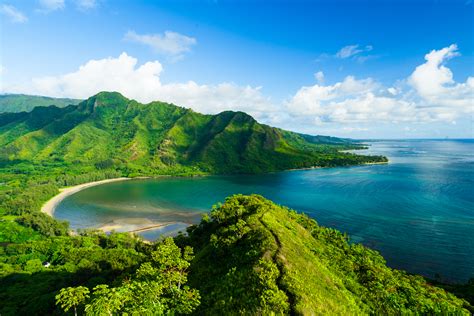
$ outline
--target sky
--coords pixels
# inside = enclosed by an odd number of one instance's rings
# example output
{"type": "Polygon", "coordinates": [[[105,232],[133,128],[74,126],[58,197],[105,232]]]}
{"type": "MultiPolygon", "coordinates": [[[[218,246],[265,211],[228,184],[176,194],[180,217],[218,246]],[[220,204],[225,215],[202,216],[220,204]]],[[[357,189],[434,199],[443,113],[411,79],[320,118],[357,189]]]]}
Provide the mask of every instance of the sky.
{"type": "Polygon", "coordinates": [[[21,0],[0,0],[0,93],[20,93],[58,97],[86,98],[100,91],[116,91],[144,103],[159,100],[191,108],[198,112],[214,114],[226,110],[244,111],[252,115],[260,122],[298,132],[356,138],[474,138],[474,0],[397,0],[269,1],[221,1],[21,0]]]}

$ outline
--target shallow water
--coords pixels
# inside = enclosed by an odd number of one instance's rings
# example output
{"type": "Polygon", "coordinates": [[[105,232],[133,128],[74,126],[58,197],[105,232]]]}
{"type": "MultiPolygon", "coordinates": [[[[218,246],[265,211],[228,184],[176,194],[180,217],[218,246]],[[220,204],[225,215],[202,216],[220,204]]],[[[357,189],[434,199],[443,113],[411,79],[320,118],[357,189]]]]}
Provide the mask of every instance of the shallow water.
{"type": "Polygon", "coordinates": [[[474,277],[474,140],[399,140],[393,141],[373,141],[369,150],[364,152],[386,155],[390,160],[389,165],[374,165],[344,168],[317,169],[248,176],[217,176],[198,178],[166,178],[117,182],[86,189],[67,198],[56,208],[55,217],[70,221],[72,228],[98,227],[119,218],[147,218],[154,221],[181,223],[167,228],[143,232],[144,237],[151,240],[162,234],[170,234],[190,223],[198,222],[202,213],[209,210],[212,205],[235,193],[258,193],[274,201],[310,215],[322,225],[336,228],[349,234],[353,242],[360,242],[378,250],[383,254],[390,266],[431,277],[437,274],[447,281],[466,281],[470,277],[474,277]]]}

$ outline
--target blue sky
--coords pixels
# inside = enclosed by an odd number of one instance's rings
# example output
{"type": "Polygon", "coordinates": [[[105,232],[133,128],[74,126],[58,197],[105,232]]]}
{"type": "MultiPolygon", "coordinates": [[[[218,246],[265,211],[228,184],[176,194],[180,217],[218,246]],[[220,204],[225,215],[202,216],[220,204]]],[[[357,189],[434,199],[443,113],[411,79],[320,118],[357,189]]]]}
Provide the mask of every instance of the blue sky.
{"type": "Polygon", "coordinates": [[[74,0],[0,1],[1,24],[0,91],[84,98],[100,90],[117,90],[129,97],[145,102],[158,99],[189,107],[201,112],[212,113],[230,109],[247,111],[263,123],[307,133],[362,138],[474,137],[473,120],[474,70],[474,10],[472,1],[258,1],[140,1],[74,0]]]}

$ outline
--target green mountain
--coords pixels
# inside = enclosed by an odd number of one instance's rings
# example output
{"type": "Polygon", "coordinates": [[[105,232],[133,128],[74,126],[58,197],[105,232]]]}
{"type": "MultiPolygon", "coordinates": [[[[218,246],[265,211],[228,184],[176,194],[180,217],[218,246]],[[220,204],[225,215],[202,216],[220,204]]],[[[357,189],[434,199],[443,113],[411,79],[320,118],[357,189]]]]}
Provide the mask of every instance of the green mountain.
{"type": "Polygon", "coordinates": [[[331,137],[302,135],[261,124],[245,113],[228,111],[215,115],[203,115],[188,109],[161,102],[142,104],[124,97],[118,93],[102,92],[78,104],[59,108],[55,106],[37,107],[30,112],[0,114],[0,162],[7,163],[26,161],[39,164],[51,163],[67,166],[87,165],[100,169],[112,167],[124,170],[129,174],[169,173],[177,170],[197,172],[226,173],[250,173],[319,166],[323,167],[360,164],[370,162],[385,162],[387,158],[379,156],[364,156],[340,152],[341,149],[353,149],[363,147],[348,140],[331,137]]]}
{"type": "Polygon", "coordinates": [[[28,112],[34,109],[34,107],[41,106],[48,106],[53,105],[59,107],[64,107],[71,104],[78,104],[81,100],[65,98],[55,98],[40,96],[36,96],[20,94],[2,94],[0,97],[0,113],[9,112],[13,113],[22,112],[28,112]]]}
{"type": "Polygon", "coordinates": [[[214,208],[199,225],[188,229],[189,236],[176,238],[183,245],[190,245],[194,248],[195,256],[190,266],[189,279],[190,286],[199,290],[201,302],[195,313],[199,315],[231,315],[235,314],[254,315],[286,314],[303,315],[469,315],[467,308],[472,308],[468,303],[441,289],[430,285],[420,276],[409,275],[402,271],[389,268],[380,254],[361,245],[349,243],[347,236],[336,230],[319,226],[316,221],[304,215],[277,205],[257,195],[249,196],[238,195],[227,199],[225,203],[214,208]]]}

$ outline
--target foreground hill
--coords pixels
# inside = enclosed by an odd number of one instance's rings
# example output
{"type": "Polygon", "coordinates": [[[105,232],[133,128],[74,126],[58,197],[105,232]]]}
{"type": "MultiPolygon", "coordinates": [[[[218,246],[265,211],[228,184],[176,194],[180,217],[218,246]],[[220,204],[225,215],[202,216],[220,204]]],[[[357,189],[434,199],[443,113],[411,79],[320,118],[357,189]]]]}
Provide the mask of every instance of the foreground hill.
{"type": "Polygon", "coordinates": [[[336,230],[322,227],[306,216],[277,205],[259,196],[236,195],[227,199],[224,204],[216,207],[198,225],[188,229],[189,236],[181,235],[151,244],[145,243],[127,233],[106,235],[98,232],[84,232],[70,236],[54,236],[7,245],[0,253],[0,314],[5,315],[45,315],[62,314],[61,310],[76,310],[81,315],[179,315],[184,314],[207,315],[468,315],[472,305],[443,290],[429,284],[420,276],[408,275],[404,272],[388,268],[384,260],[378,253],[359,244],[350,244],[346,236],[336,230]]]}
{"type": "Polygon", "coordinates": [[[0,96],[0,113],[6,112],[10,112],[15,113],[24,111],[28,112],[39,106],[49,106],[53,105],[61,108],[71,104],[78,104],[81,100],[65,98],[53,98],[49,97],[28,95],[20,94],[4,94],[0,96]]]}
{"type": "Polygon", "coordinates": [[[352,165],[373,162],[384,162],[387,158],[379,156],[364,156],[340,152],[341,149],[354,149],[362,146],[340,138],[297,134],[261,124],[245,113],[228,111],[215,115],[205,115],[167,103],[155,102],[145,105],[128,99],[117,93],[102,92],[78,104],[60,108],[53,106],[35,108],[30,112],[0,114],[0,162],[12,164],[26,161],[39,164],[50,163],[67,166],[86,165],[100,169],[119,168],[129,174],[156,173],[169,173],[176,170],[181,170],[217,173],[247,173],[264,172],[303,167],[352,165]]]}
{"type": "Polygon", "coordinates": [[[181,238],[183,243],[194,247],[195,257],[191,264],[189,278],[191,286],[199,290],[201,297],[201,304],[195,312],[200,315],[228,314],[241,314],[264,315],[273,313],[280,314],[315,315],[374,315],[434,314],[453,315],[470,314],[464,307],[469,307],[468,303],[441,289],[430,285],[420,276],[407,275],[405,272],[388,268],[383,258],[378,253],[359,244],[350,244],[346,236],[336,230],[322,227],[306,216],[277,205],[259,196],[247,196],[237,195],[226,200],[225,204],[216,208],[196,227],[189,229],[189,237],[181,238]]]}

